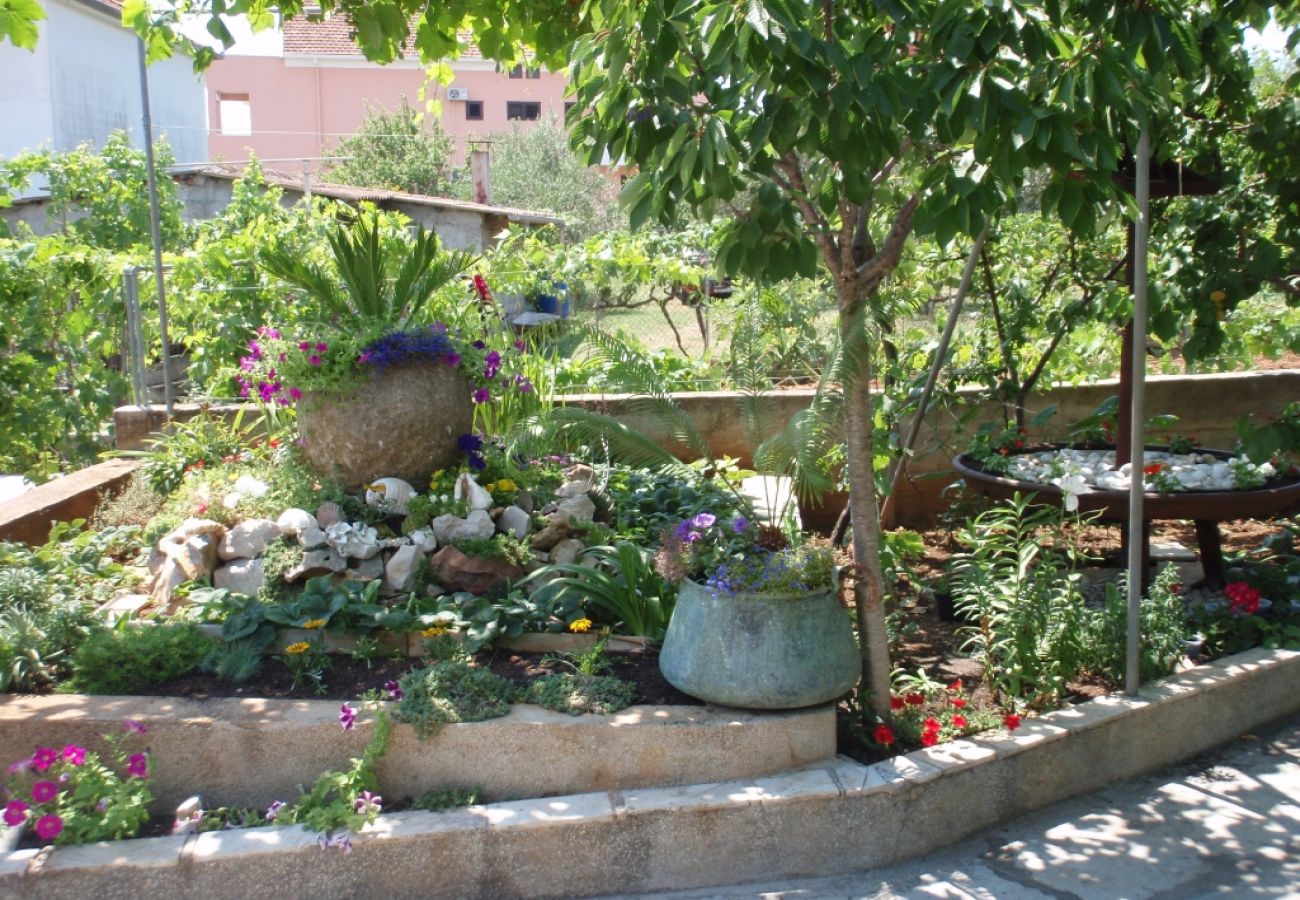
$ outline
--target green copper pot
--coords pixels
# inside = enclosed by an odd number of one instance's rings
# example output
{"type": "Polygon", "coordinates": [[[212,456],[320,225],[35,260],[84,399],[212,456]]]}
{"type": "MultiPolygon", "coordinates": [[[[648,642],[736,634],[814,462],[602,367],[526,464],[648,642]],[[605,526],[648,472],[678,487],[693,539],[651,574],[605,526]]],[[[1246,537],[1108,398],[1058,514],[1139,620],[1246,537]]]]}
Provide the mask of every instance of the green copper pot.
{"type": "Polygon", "coordinates": [[[666,679],[679,690],[710,703],[750,709],[782,709],[804,707],[828,702],[846,693],[857,682],[862,664],[850,619],[831,589],[798,595],[713,592],[710,588],[688,580],[683,582],[660,654],[660,667],[666,679]]]}

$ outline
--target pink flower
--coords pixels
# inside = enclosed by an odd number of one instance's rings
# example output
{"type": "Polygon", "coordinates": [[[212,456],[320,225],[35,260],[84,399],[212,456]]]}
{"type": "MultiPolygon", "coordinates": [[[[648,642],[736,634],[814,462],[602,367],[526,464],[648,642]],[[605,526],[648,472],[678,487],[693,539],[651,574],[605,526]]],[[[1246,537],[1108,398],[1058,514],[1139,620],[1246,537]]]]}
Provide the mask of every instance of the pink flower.
{"type": "Polygon", "coordinates": [[[36,833],[41,840],[52,840],[58,836],[63,829],[63,821],[61,817],[53,814],[47,814],[37,820],[35,826],[36,833]]]}
{"type": "Polygon", "coordinates": [[[25,822],[27,818],[28,808],[27,804],[18,800],[12,800],[5,806],[2,818],[5,824],[12,827],[17,826],[25,822]]]}
{"type": "Polygon", "coordinates": [[[128,732],[144,735],[147,731],[147,727],[140,721],[132,719],[127,719],[123,721],[123,729],[128,732]]]}
{"type": "Polygon", "coordinates": [[[8,773],[12,775],[24,773],[33,766],[33,759],[29,756],[28,758],[16,761],[8,766],[8,773]]]}
{"type": "Polygon", "coordinates": [[[322,358],[318,355],[314,354],[309,357],[309,364],[312,366],[320,366],[322,363],[322,358]]]}
{"type": "Polygon", "coordinates": [[[295,401],[301,400],[302,396],[302,392],[299,388],[295,387],[291,387],[289,390],[289,394],[291,398],[295,401]]]}
{"type": "Polygon", "coordinates": [[[345,730],[352,730],[355,726],[357,710],[349,705],[346,702],[341,705],[339,716],[339,720],[345,730]]]}
{"type": "Polygon", "coordinates": [[[327,343],[323,342],[318,342],[315,344],[315,348],[317,351],[322,353],[327,351],[328,347],[327,343]]]}
{"type": "Polygon", "coordinates": [[[129,757],[127,767],[127,771],[130,776],[144,779],[148,777],[148,756],[144,753],[136,753],[129,757]]]}
{"type": "Polygon", "coordinates": [[[62,754],[62,758],[70,763],[74,766],[81,766],[84,762],[86,754],[86,749],[75,745],[68,745],[63,748],[62,754]]]}
{"type": "Polygon", "coordinates": [[[35,752],[32,758],[32,768],[39,772],[43,772],[50,768],[58,758],[59,753],[52,748],[40,747],[35,752]]]}
{"type": "Polygon", "coordinates": [[[298,343],[298,349],[305,352],[311,350],[311,342],[303,341],[298,343]]]}
{"type": "Polygon", "coordinates": [[[31,789],[31,797],[37,803],[46,803],[53,799],[58,793],[57,787],[53,782],[46,780],[42,780],[34,783],[31,789]]]}

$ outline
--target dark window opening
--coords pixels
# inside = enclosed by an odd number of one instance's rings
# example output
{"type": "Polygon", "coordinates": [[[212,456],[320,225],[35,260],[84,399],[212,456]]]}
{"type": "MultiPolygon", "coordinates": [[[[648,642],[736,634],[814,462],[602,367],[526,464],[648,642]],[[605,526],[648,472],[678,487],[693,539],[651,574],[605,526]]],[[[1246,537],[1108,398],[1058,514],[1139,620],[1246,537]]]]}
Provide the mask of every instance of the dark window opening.
{"type": "Polygon", "coordinates": [[[465,104],[465,116],[466,120],[483,120],[484,116],[484,105],[483,101],[467,101],[465,104]]]}
{"type": "Polygon", "coordinates": [[[507,101],[507,120],[538,120],[540,116],[541,106],[540,102],[507,101]]]}

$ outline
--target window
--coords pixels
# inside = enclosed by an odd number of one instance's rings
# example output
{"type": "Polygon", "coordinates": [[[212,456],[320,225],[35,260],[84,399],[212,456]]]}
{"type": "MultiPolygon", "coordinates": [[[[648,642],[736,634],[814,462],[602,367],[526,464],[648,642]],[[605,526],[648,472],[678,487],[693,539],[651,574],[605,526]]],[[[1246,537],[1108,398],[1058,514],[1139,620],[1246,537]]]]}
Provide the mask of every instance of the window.
{"type": "Polygon", "coordinates": [[[218,123],[221,135],[238,136],[248,136],[252,135],[251,122],[251,104],[248,94],[228,94],[220,93],[218,97],[218,123]]]}
{"type": "Polygon", "coordinates": [[[483,101],[467,101],[465,104],[465,116],[466,120],[472,120],[476,121],[483,120],[484,116],[484,106],[483,101]]]}
{"type": "Polygon", "coordinates": [[[540,67],[531,67],[526,70],[526,77],[529,79],[540,79],[541,72],[540,67]]]}
{"type": "Polygon", "coordinates": [[[514,79],[523,78],[524,75],[523,64],[518,64],[509,70],[508,78],[514,79]]]}
{"type": "Polygon", "coordinates": [[[522,63],[516,65],[509,70],[508,77],[512,79],[526,78],[531,79],[540,79],[541,72],[540,67],[530,67],[525,69],[522,63]]]}
{"type": "Polygon", "coordinates": [[[541,102],[507,101],[507,120],[539,120],[540,114],[541,102]]]}

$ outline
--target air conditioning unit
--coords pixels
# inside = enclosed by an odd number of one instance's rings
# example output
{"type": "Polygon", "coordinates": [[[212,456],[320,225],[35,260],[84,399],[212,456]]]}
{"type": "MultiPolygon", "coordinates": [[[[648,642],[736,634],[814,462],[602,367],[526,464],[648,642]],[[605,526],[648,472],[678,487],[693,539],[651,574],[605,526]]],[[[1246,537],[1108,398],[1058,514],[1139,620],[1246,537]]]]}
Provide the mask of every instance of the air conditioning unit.
{"type": "Polygon", "coordinates": [[[469,89],[465,88],[449,87],[446,93],[448,101],[468,101],[470,97],[469,89]]]}

